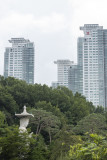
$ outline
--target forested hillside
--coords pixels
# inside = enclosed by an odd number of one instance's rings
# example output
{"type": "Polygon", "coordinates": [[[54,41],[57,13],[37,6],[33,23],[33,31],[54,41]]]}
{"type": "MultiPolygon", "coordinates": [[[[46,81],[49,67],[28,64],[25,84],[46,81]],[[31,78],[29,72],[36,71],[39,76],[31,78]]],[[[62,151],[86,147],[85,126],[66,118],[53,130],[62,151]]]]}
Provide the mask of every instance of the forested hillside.
{"type": "Polygon", "coordinates": [[[53,89],[45,85],[37,84],[32,85],[28,85],[25,81],[18,80],[11,77],[4,79],[4,77],[0,76],[0,160],[20,160],[22,159],[31,160],[83,160],[102,159],[106,160],[107,154],[107,112],[100,106],[96,107],[90,102],[86,101],[85,97],[78,93],[77,92],[74,96],[71,91],[64,87],[58,87],[57,89],[53,89]],[[28,128],[28,133],[20,133],[23,135],[19,137],[19,132],[18,128],[19,124],[19,118],[15,117],[15,113],[21,113],[25,104],[28,112],[34,114],[34,118],[31,118],[28,128]],[[29,132],[33,132],[32,138],[28,138],[29,132]],[[24,145],[27,143],[30,145],[24,145]]]}

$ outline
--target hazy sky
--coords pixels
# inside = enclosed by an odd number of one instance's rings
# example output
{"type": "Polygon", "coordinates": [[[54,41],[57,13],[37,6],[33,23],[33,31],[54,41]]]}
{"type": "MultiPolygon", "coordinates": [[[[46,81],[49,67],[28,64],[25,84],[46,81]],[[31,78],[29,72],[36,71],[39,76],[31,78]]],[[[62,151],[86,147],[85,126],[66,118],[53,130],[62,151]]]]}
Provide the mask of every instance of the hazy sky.
{"type": "Polygon", "coordinates": [[[77,54],[77,38],[83,34],[79,29],[79,27],[85,24],[91,24],[89,23],[103,25],[106,30],[107,28],[107,0],[0,0],[0,74],[3,75],[4,59],[4,55],[5,47],[10,46],[8,40],[14,37],[23,37],[35,43],[35,83],[39,83],[44,84],[51,85],[51,82],[57,80],[57,66],[53,62],[58,59],[69,59],[76,62],[77,54]]]}

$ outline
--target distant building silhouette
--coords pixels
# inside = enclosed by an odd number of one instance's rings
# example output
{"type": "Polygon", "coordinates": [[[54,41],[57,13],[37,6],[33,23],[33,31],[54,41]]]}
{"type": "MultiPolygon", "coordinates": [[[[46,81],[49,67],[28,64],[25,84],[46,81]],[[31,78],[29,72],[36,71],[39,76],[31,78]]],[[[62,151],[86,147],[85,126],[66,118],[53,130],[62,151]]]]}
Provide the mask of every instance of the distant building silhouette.
{"type": "Polygon", "coordinates": [[[8,77],[9,76],[17,78],[21,80],[25,80],[27,83],[32,84],[34,83],[34,43],[29,41],[28,39],[20,38],[10,38],[12,39],[8,41],[11,43],[12,43],[12,47],[7,47],[5,48],[4,59],[4,77],[8,77]]]}

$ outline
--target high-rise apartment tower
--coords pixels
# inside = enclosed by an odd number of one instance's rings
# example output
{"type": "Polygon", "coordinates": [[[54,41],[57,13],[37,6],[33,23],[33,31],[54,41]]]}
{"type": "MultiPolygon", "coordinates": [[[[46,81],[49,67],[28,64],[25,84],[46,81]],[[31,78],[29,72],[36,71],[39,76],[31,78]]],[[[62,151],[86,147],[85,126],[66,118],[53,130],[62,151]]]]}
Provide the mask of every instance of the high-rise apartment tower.
{"type": "Polygon", "coordinates": [[[27,83],[32,84],[34,83],[34,43],[29,41],[28,39],[20,38],[10,38],[12,39],[8,41],[11,43],[12,43],[12,47],[6,47],[4,55],[4,77],[8,77],[9,76],[17,78],[21,80],[25,80],[27,83]]]}
{"type": "Polygon", "coordinates": [[[84,34],[84,37],[79,37],[78,40],[78,59],[79,77],[79,85],[78,92],[82,93],[87,99],[88,100],[92,102],[95,106],[100,105],[106,107],[107,107],[107,30],[103,29],[103,27],[98,25],[99,24],[86,24],[82,27],[80,27],[80,30],[83,30],[84,34]]]}

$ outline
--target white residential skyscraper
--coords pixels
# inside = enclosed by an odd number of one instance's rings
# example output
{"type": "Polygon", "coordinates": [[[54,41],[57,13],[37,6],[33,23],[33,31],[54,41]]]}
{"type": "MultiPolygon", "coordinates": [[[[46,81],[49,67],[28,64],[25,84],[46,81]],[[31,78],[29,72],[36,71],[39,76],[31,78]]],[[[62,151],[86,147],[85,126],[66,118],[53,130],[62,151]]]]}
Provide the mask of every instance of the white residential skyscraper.
{"type": "Polygon", "coordinates": [[[80,27],[80,30],[83,30],[84,34],[84,37],[79,37],[78,40],[78,57],[79,79],[80,87],[78,88],[78,92],[82,93],[87,99],[88,100],[92,102],[95,106],[100,105],[106,107],[107,107],[107,30],[103,29],[103,27],[98,25],[99,24],[86,24],[82,27],[80,27]]]}
{"type": "Polygon", "coordinates": [[[12,39],[8,41],[11,43],[12,43],[12,47],[6,47],[4,55],[4,77],[12,76],[13,77],[17,78],[21,80],[25,80],[28,83],[33,84],[34,82],[34,43],[29,41],[28,39],[20,38],[10,38],[12,39]]]}

